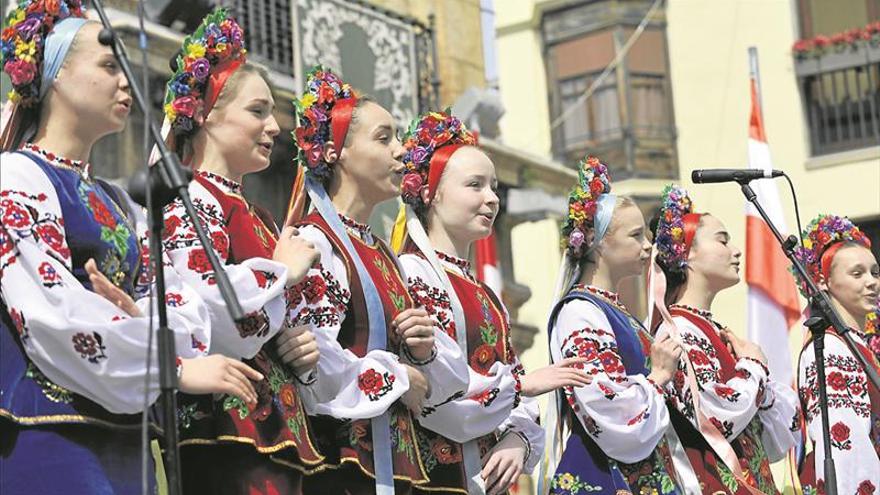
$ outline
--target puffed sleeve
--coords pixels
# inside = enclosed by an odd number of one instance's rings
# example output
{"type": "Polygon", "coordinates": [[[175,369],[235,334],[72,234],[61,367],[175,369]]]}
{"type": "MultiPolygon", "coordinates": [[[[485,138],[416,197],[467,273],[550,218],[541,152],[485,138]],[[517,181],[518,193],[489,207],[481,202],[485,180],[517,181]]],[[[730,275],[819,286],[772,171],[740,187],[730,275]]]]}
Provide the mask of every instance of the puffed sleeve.
{"type": "MultiPolygon", "coordinates": [[[[824,357],[827,388],[828,409],[832,454],[837,472],[838,494],[871,493],[865,487],[880,487],[880,461],[875,450],[877,439],[871,437],[871,424],[872,412],[867,377],[859,362],[844,342],[837,337],[829,334],[825,339],[824,357]]],[[[812,342],[802,351],[799,368],[799,393],[805,406],[805,415],[808,434],[814,445],[815,472],[818,478],[824,473],[823,463],[825,459],[814,350],[812,342]]]]}
{"type": "Polygon", "coordinates": [[[551,332],[551,356],[554,363],[569,357],[581,357],[589,360],[582,368],[594,378],[590,384],[582,387],[565,387],[564,394],[577,411],[577,417],[587,432],[608,456],[624,463],[632,463],[645,459],[653,452],[669,425],[669,415],[662,390],[644,375],[627,375],[619,353],[614,333],[608,320],[599,308],[587,301],[573,300],[563,305],[551,332]]]}
{"type": "Polygon", "coordinates": [[[285,296],[287,269],[284,265],[265,258],[250,258],[234,264],[230,258],[230,235],[219,202],[206,188],[194,180],[188,188],[201,223],[205,228],[212,242],[211,246],[221,262],[248,320],[238,325],[232,320],[216,283],[215,275],[195,230],[194,219],[190,217],[179,200],[172,203],[165,210],[164,248],[177,271],[186,283],[197,290],[208,306],[212,323],[213,342],[210,352],[238,358],[251,358],[280,330],[288,314],[288,301],[285,296]]]}
{"type": "MultiPolygon", "coordinates": [[[[18,154],[4,154],[0,171],[0,277],[0,293],[17,330],[25,352],[40,370],[54,382],[101,405],[113,413],[136,413],[142,411],[145,392],[151,404],[159,396],[157,353],[153,352],[153,361],[148,368],[144,363],[148,344],[148,318],[129,316],[115,305],[83,286],[73,274],[71,254],[66,238],[66,227],[55,188],[39,167],[29,159],[18,154]],[[152,375],[150,390],[144,391],[144,373],[152,375]]],[[[173,330],[177,354],[182,358],[200,357],[210,343],[210,325],[207,308],[197,293],[179,281],[172,270],[166,270],[167,296],[175,302],[168,309],[169,327],[173,330]]],[[[141,298],[135,302],[145,316],[149,311],[149,299],[141,298]]]]}
{"type": "Polygon", "coordinates": [[[311,415],[327,415],[338,418],[365,419],[380,416],[409,389],[408,373],[396,354],[382,350],[373,350],[360,357],[341,346],[338,337],[342,325],[351,307],[351,294],[345,262],[334,250],[328,239],[314,226],[306,225],[299,229],[301,237],[313,243],[320,252],[320,261],[293,290],[303,298],[302,307],[293,318],[292,325],[307,325],[316,338],[320,355],[313,381],[300,389],[307,412],[311,415]]]}

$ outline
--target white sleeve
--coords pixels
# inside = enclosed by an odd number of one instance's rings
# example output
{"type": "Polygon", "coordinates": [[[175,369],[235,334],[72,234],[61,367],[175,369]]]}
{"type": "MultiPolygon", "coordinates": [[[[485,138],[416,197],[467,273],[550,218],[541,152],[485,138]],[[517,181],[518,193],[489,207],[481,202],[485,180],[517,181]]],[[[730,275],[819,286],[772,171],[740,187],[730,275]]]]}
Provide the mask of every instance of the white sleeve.
{"type": "Polygon", "coordinates": [[[800,436],[800,411],[799,400],[793,388],[773,380],[769,380],[765,396],[759,408],[758,416],[763,426],[761,439],[770,462],[775,462],[784,458],[788,451],[796,445],[800,436]]]}
{"type": "MultiPolygon", "coordinates": [[[[767,381],[767,370],[759,363],[749,359],[741,358],[736,361],[734,376],[724,382],[721,376],[721,363],[711,342],[696,325],[684,317],[676,316],[674,320],[681,335],[683,351],[687,353],[696,374],[696,378],[700,393],[700,407],[707,417],[729,441],[742,433],[758,412],[759,400],[762,399],[767,381]]],[[[693,406],[687,381],[687,366],[681,361],[675,379],[670,382],[670,387],[674,388],[677,399],[676,404],[694,425],[693,406]]]]}
{"type": "MultiPolygon", "coordinates": [[[[468,386],[467,391],[451,394],[443,400],[424,408],[419,422],[423,426],[459,443],[475,439],[493,432],[509,417],[514,403],[518,396],[516,379],[513,374],[514,366],[496,360],[486,375],[479,373],[467,364],[468,386]]],[[[452,312],[449,295],[436,274],[425,259],[415,255],[407,254],[400,257],[406,275],[410,293],[417,304],[425,309],[438,325],[437,335],[441,334],[460,350],[455,337],[457,330],[452,312]]]]}
{"type": "MultiPolygon", "coordinates": [[[[148,317],[132,318],[112,303],[84,287],[72,273],[72,263],[61,208],[53,185],[35,163],[22,156],[5,154],[0,172],[0,276],[0,293],[19,333],[23,347],[28,356],[47,377],[59,385],[94,401],[113,413],[136,413],[142,411],[145,392],[151,404],[159,396],[158,365],[155,351],[149,369],[144,364],[148,342],[148,317]],[[144,391],[144,372],[152,376],[150,390],[144,391]]],[[[168,309],[168,323],[173,332],[178,356],[185,358],[199,357],[210,342],[210,326],[207,309],[199,295],[190,288],[180,283],[171,270],[166,270],[167,294],[176,303],[168,309]]],[[[144,315],[148,314],[148,299],[142,298],[135,302],[144,315]]]]}
{"type": "Polygon", "coordinates": [[[583,366],[584,371],[593,376],[593,382],[580,388],[565,387],[564,392],[570,404],[578,406],[577,417],[587,432],[608,456],[621,462],[632,463],[645,459],[652,454],[669,425],[669,415],[662,391],[644,375],[627,375],[619,353],[614,333],[607,318],[599,308],[587,301],[573,300],[564,305],[559,314],[551,333],[551,356],[554,363],[570,357],[583,357],[590,361],[583,366]]]}
{"type": "MultiPolygon", "coordinates": [[[[847,345],[836,336],[828,335],[825,339],[824,354],[832,453],[837,472],[838,494],[858,494],[863,484],[880,488],[880,464],[871,435],[871,403],[868,391],[867,377],[859,362],[852,354],[847,345]]],[[[799,393],[806,408],[805,413],[809,438],[813,441],[815,457],[815,472],[818,480],[823,477],[824,447],[822,437],[822,424],[819,403],[814,350],[812,342],[802,351],[799,369],[799,393]]]]}
{"type": "Polygon", "coordinates": [[[219,202],[206,188],[194,180],[188,188],[201,223],[212,242],[211,246],[222,264],[247,319],[240,325],[232,321],[203,247],[197,236],[194,223],[179,200],[172,203],[165,210],[164,248],[173,263],[175,269],[186,282],[197,290],[207,304],[211,316],[213,337],[210,352],[237,358],[251,358],[279,331],[286,319],[288,306],[284,288],[288,271],[284,265],[265,258],[251,258],[236,264],[230,263],[230,238],[219,202]]]}
{"type": "Polygon", "coordinates": [[[527,450],[523,473],[530,474],[541,460],[544,451],[545,439],[545,430],[539,423],[540,414],[538,400],[533,397],[522,397],[520,402],[498,428],[502,434],[508,431],[516,433],[526,442],[527,450]]]}
{"type": "Polygon", "coordinates": [[[313,243],[320,252],[320,262],[309,271],[305,279],[294,287],[294,291],[302,295],[303,305],[293,319],[292,325],[307,325],[315,335],[320,354],[314,381],[306,386],[299,387],[307,412],[311,415],[328,415],[336,418],[365,419],[380,416],[409,389],[408,373],[396,354],[382,350],[371,350],[362,358],[342,347],[337,339],[343,322],[351,308],[351,295],[345,263],[322,232],[315,227],[307,225],[299,229],[301,237],[313,243]]]}

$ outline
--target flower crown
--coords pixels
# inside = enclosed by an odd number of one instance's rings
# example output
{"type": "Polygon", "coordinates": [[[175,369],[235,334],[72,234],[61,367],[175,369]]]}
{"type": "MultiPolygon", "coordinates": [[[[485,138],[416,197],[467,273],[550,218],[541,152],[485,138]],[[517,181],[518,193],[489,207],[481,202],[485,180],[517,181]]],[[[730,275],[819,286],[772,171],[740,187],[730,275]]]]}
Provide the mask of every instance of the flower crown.
{"type": "MultiPolygon", "coordinates": [[[[854,242],[869,248],[871,243],[862,231],[848,218],[825,214],[815,218],[802,233],[803,246],[796,247],[795,254],[805,266],[807,272],[812,279],[818,283],[821,279],[821,258],[829,247],[838,242],[854,242]]],[[[800,291],[806,298],[808,286],[804,283],[800,283],[800,291]]]]}
{"type": "Polygon", "coordinates": [[[879,298],[875,305],[875,309],[866,315],[865,330],[866,335],[875,335],[880,333],[880,300],[879,298]]]}
{"type": "Polygon", "coordinates": [[[232,61],[244,61],[246,54],[243,30],[226,9],[218,8],[205,17],[193,34],[185,38],[180,52],[176,58],[176,69],[167,85],[164,108],[164,112],[175,134],[186,134],[193,131],[196,111],[205,104],[205,94],[211,74],[232,61]]]}
{"type": "Polygon", "coordinates": [[[331,112],[337,101],[358,96],[350,85],[342,81],[336,74],[320,65],[316,65],[307,75],[305,92],[300,98],[293,101],[299,123],[292,133],[298,149],[296,159],[312,177],[325,182],[332,174],[331,165],[325,162],[323,158],[325,144],[331,140],[331,112]]]}
{"type": "Polygon", "coordinates": [[[404,153],[403,160],[405,170],[401,185],[401,195],[404,202],[419,210],[425,207],[421,194],[422,189],[428,186],[430,165],[434,152],[445,145],[476,145],[476,140],[474,136],[457,117],[452,116],[449,109],[443,112],[430,112],[412,122],[404,137],[404,153]]]}
{"type": "Polygon", "coordinates": [[[684,216],[693,212],[693,204],[686,190],[679,186],[669,184],[663,189],[659,220],[657,225],[654,243],[657,249],[657,257],[671,270],[681,270],[687,266],[687,258],[684,223],[684,216]]]}
{"type": "Polygon", "coordinates": [[[610,183],[611,179],[606,165],[602,163],[595,156],[589,156],[579,163],[578,176],[578,185],[569,193],[568,215],[562,230],[562,247],[568,250],[568,255],[574,259],[578,259],[586,253],[588,247],[585,243],[587,234],[594,226],[594,220],[597,208],[597,202],[600,196],[611,191],[610,183]]]}
{"type": "Polygon", "coordinates": [[[44,45],[46,39],[56,24],[69,17],[86,17],[80,0],[23,0],[7,16],[0,40],[0,51],[3,69],[10,77],[13,87],[8,96],[11,101],[30,107],[39,102],[44,45]]]}

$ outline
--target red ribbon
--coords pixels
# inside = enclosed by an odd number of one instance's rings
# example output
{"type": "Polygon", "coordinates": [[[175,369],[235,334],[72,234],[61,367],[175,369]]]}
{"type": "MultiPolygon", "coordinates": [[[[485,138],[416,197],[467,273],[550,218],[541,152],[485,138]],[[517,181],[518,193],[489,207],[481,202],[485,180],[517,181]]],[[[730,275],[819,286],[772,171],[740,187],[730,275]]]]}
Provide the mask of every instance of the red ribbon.
{"type": "Polygon", "coordinates": [[[833,258],[844,245],[844,242],[837,242],[827,248],[820,258],[820,266],[821,274],[826,282],[828,281],[830,275],[830,271],[833,258]]]}
{"type": "Polygon", "coordinates": [[[688,253],[692,245],[702,214],[694,213],[689,213],[682,216],[684,231],[685,240],[684,238],[685,253],[688,253]]]}
{"type": "Polygon", "coordinates": [[[245,61],[244,57],[239,57],[218,68],[209,75],[209,79],[206,88],[204,100],[204,109],[203,114],[205,119],[215,105],[221,91],[228,79],[245,61]]]}
{"type": "Polygon", "coordinates": [[[429,165],[428,180],[428,204],[432,201],[434,197],[441,178],[447,164],[452,155],[459,149],[465,146],[464,144],[450,144],[442,147],[436,150],[431,158],[429,165]]]}
{"type": "Polygon", "coordinates": [[[336,101],[331,111],[330,119],[331,121],[331,137],[338,158],[341,153],[353,115],[354,110],[357,105],[357,99],[354,95],[349,98],[341,99],[336,101]]]}

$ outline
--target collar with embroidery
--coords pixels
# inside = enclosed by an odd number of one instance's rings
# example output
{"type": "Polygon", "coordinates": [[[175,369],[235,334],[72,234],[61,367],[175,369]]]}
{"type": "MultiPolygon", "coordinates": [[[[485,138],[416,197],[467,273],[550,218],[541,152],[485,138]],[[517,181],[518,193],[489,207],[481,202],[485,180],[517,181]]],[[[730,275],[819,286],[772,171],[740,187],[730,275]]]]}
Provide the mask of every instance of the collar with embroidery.
{"type": "Polygon", "coordinates": [[[713,318],[713,314],[709,311],[682,304],[673,304],[668,307],[681,309],[701,317],[720,327],[722,326],[713,318]]]}
{"type": "Polygon", "coordinates": [[[586,291],[599,296],[618,306],[622,306],[617,293],[589,285],[581,284],[576,284],[573,289],[587,290],[586,291]]]}
{"type": "Polygon", "coordinates": [[[32,143],[26,143],[24,146],[25,149],[39,155],[52,165],[61,168],[72,170],[77,172],[85,178],[88,178],[90,173],[90,164],[84,161],[69,159],[43,149],[32,143]]]}
{"type": "Polygon", "coordinates": [[[362,240],[369,243],[373,238],[370,226],[365,224],[360,223],[340,213],[338,216],[348,230],[358,236],[362,240]]]}
{"type": "Polygon", "coordinates": [[[198,176],[208,180],[219,187],[225,192],[234,193],[232,194],[242,195],[243,193],[242,185],[235,181],[214,173],[200,170],[196,172],[198,176]]]}
{"type": "Polygon", "coordinates": [[[468,260],[444,253],[440,251],[435,251],[439,260],[448,264],[455,266],[463,275],[472,280],[476,280],[471,269],[471,264],[468,260]]]}

